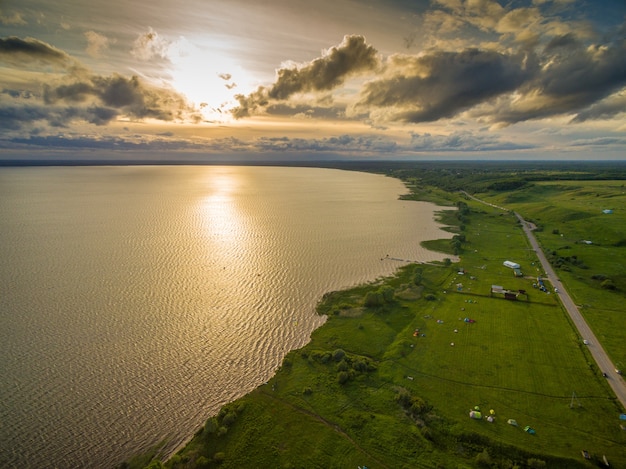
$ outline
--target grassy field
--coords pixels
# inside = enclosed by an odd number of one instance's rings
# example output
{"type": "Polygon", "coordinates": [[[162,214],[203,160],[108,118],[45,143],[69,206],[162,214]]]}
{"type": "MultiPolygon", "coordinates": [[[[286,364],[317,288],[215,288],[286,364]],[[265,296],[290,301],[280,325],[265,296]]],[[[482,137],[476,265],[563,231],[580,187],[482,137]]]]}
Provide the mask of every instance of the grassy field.
{"type": "MultiPolygon", "coordinates": [[[[245,468],[249,467],[294,468],[443,468],[498,467],[560,468],[595,467],[604,454],[614,467],[626,467],[626,432],[620,429],[619,413],[623,411],[554,295],[533,287],[540,270],[537,260],[513,215],[437,189],[417,185],[415,198],[468,204],[460,220],[456,212],[442,212],[442,220],[457,226],[450,229],[462,235],[461,262],[432,265],[408,265],[392,278],[325,296],[318,310],[329,317],[326,324],[314,332],[309,345],[288,354],[280,370],[268,383],[225,407],[199,430],[192,442],[166,462],[152,461],[151,467],[193,468],[198,467],[245,468]],[[491,290],[494,284],[514,292],[525,291],[514,302],[491,290]],[[469,419],[469,412],[478,406],[486,418],[493,409],[495,421],[469,419]],[[503,263],[506,259],[520,263],[524,276],[516,277],[503,263]],[[583,460],[581,450],[587,450],[595,460],[583,460]],[[518,426],[508,425],[508,419],[516,419],[518,426]],[[530,425],[535,435],[523,430],[530,425]]],[[[487,191],[476,195],[515,210],[539,225],[538,238],[561,267],[558,271],[608,352],[619,362],[624,359],[625,320],[619,308],[623,301],[623,237],[626,220],[617,207],[625,206],[619,181],[538,182],[514,191],[487,191]],[[604,208],[614,208],[614,214],[602,214],[604,208]],[[609,278],[615,289],[601,284],[609,278]]],[[[450,241],[438,241],[428,244],[452,252],[450,241]]]]}
{"type": "Polygon", "coordinates": [[[552,254],[552,264],[557,266],[559,274],[568,286],[568,290],[597,336],[618,367],[626,368],[626,315],[623,310],[626,297],[626,210],[626,180],[608,181],[553,181],[537,182],[513,193],[490,193],[480,194],[494,202],[521,213],[540,227],[536,235],[545,252],[552,254]],[[603,212],[612,209],[612,214],[603,212]]]}

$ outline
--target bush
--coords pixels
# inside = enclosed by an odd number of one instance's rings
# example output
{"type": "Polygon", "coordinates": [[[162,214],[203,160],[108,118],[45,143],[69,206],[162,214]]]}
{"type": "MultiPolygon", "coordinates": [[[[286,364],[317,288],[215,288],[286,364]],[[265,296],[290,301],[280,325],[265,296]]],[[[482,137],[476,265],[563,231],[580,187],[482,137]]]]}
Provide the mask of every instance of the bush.
{"type": "Polygon", "coordinates": [[[365,298],[364,303],[366,307],[379,307],[383,305],[384,301],[382,294],[378,291],[370,291],[366,294],[365,298]]]}
{"type": "Polygon", "coordinates": [[[395,293],[394,289],[390,286],[385,286],[380,289],[380,292],[385,303],[390,303],[394,301],[394,293],[395,293]]]}
{"type": "Polygon", "coordinates": [[[210,465],[210,460],[204,456],[200,456],[195,460],[196,467],[203,468],[208,468],[210,465]]]}
{"type": "Polygon", "coordinates": [[[346,355],[345,351],[341,349],[336,349],[333,353],[333,360],[334,360],[338,362],[342,360],[346,355]]]}
{"type": "Polygon", "coordinates": [[[349,373],[345,371],[340,371],[337,376],[337,380],[339,384],[344,384],[348,381],[350,377],[349,373]]]}
{"type": "Polygon", "coordinates": [[[235,412],[230,412],[224,416],[222,420],[222,424],[223,426],[228,427],[232,425],[236,420],[237,416],[235,412]]]}
{"type": "Polygon", "coordinates": [[[209,418],[206,422],[204,426],[204,432],[209,435],[213,434],[217,431],[218,427],[218,426],[217,422],[215,418],[209,418]]]}
{"type": "Polygon", "coordinates": [[[476,462],[479,466],[484,467],[490,467],[492,463],[492,460],[490,455],[487,449],[484,449],[483,451],[476,456],[476,462]]]}
{"type": "Polygon", "coordinates": [[[338,371],[348,371],[350,368],[348,364],[345,360],[343,360],[338,363],[337,368],[338,371]]]}

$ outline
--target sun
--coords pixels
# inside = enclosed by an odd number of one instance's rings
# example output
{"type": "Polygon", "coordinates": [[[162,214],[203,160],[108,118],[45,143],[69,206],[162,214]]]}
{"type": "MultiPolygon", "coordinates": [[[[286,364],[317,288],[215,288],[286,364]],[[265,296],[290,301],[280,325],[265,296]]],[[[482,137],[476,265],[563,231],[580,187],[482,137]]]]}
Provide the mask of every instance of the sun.
{"type": "Polygon", "coordinates": [[[230,121],[232,118],[228,110],[238,105],[235,95],[249,93],[253,86],[248,72],[230,55],[221,47],[216,47],[209,44],[197,45],[183,38],[171,44],[169,57],[171,64],[171,85],[179,92],[185,95],[188,100],[200,109],[205,120],[221,122],[230,121]]]}

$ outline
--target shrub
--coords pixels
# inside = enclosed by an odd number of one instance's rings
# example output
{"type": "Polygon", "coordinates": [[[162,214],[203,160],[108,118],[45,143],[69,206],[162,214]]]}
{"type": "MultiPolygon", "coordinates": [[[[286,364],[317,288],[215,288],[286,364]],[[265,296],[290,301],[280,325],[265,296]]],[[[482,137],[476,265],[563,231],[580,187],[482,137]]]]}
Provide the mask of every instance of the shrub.
{"type": "Polygon", "coordinates": [[[393,302],[394,298],[394,289],[390,286],[385,286],[380,289],[380,292],[384,301],[384,302],[389,303],[393,302]]]}
{"type": "Polygon", "coordinates": [[[344,384],[348,381],[350,377],[349,373],[345,371],[340,371],[337,376],[337,380],[339,384],[344,384]]]}
{"type": "Polygon", "coordinates": [[[204,426],[204,432],[210,435],[216,432],[218,428],[218,426],[217,422],[215,418],[209,418],[206,422],[204,426]]]}
{"type": "Polygon", "coordinates": [[[222,420],[222,424],[223,426],[228,427],[232,425],[236,420],[237,416],[235,412],[230,412],[224,416],[222,420]]]}
{"type": "Polygon", "coordinates": [[[346,355],[345,351],[341,349],[336,349],[333,353],[333,359],[338,362],[342,360],[346,355]]]}
{"type": "Polygon", "coordinates": [[[479,466],[484,467],[490,467],[492,463],[492,460],[490,455],[487,449],[484,449],[483,451],[476,456],[476,462],[479,466]]]}
{"type": "Polygon", "coordinates": [[[203,468],[208,468],[210,465],[210,460],[204,456],[200,456],[195,460],[196,467],[203,468]]]}
{"type": "Polygon", "coordinates": [[[366,307],[379,307],[383,305],[384,301],[382,294],[378,291],[370,291],[366,294],[365,298],[364,303],[366,307]]]}
{"type": "Polygon", "coordinates": [[[337,368],[338,371],[348,371],[350,367],[349,367],[348,363],[344,360],[343,360],[338,363],[337,368]]]}

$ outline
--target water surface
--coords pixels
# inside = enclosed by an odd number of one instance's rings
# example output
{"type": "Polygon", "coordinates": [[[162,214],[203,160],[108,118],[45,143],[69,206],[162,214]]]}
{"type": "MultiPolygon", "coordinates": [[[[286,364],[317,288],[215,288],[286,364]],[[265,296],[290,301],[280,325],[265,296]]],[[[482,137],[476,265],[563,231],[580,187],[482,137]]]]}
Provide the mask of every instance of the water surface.
{"type": "Polygon", "coordinates": [[[313,308],[323,293],[391,274],[400,264],[380,258],[387,256],[421,261],[438,260],[444,256],[420,248],[420,240],[451,237],[433,221],[433,204],[397,200],[406,190],[400,181],[379,175],[326,169],[250,167],[145,167],[0,168],[0,367],[0,467],[111,467],[165,438],[170,450],[183,442],[222,405],[246,393],[270,377],[288,351],[306,344],[313,329],[324,323],[313,308]]]}

